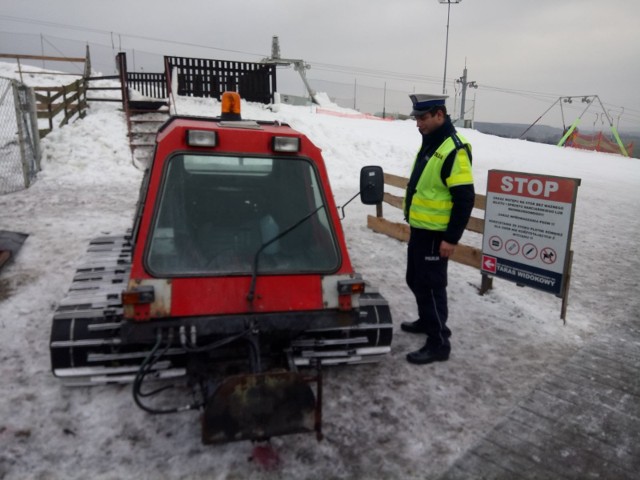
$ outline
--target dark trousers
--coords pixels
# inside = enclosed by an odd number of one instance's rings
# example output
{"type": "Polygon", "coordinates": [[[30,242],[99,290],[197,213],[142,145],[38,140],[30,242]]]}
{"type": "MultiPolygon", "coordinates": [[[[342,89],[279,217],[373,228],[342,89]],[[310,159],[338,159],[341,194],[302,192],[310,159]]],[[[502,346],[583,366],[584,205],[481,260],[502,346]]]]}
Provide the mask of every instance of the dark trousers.
{"type": "Polygon", "coordinates": [[[443,346],[449,346],[450,329],[446,325],[448,317],[447,292],[446,293],[448,259],[440,257],[439,249],[443,233],[412,228],[408,248],[406,280],[416,299],[420,324],[426,329],[428,346],[438,347],[443,346]]]}

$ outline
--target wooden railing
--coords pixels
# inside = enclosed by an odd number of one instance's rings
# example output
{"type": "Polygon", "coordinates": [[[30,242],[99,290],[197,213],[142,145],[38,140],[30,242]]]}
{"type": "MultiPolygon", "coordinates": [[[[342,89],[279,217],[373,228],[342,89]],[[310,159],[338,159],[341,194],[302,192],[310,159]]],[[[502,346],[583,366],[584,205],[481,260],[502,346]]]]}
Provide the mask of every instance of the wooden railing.
{"type": "Polygon", "coordinates": [[[80,74],[75,74],[59,72],[49,72],[40,70],[34,71],[24,71],[21,64],[21,60],[36,61],[43,61],[69,63],[84,63],[83,73],[81,74],[84,79],[89,76],[91,69],[90,64],[89,47],[87,46],[85,57],[61,57],[55,56],[33,55],[11,54],[0,53],[0,59],[7,58],[16,60],[21,83],[23,80],[23,74],[38,75],[80,75],[80,74]]]}
{"type": "MultiPolygon", "coordinates": [[[[409,241],[410,229],[406,223],[391,222],[383,217],[382,202],[376,206],[376,216],[369,215],[367,219],[367,227],[375,231],[405,242],[409,241]]],[[[482,253],[481,249],[459,243],[456,248],[451,260],[481,270],[482,253]]],[[[384,178],[385,184],[401,189],[406,189],[408,182],[407,178],[385,173],[384,178]]],[[[484,228],[484,217],[478,217],[471,215],[466,230],[482,235],[484,228]]],[[[395,195],[385,191],[383,202],[396,208],[402,209],[403,197],[395,195]]],[[[484,211],[486,206],[486,196],[476,193],[474,208],[484,211]]],[[[480,292],[482,293],[491,288],[491,278],[483,274],[480,292]]]]}
{"type": "Polygon", "coordinates": [[[136,90],[143,96],[159,99],[166,99],[168,95],[167,90],[167,83],[165,73],[145,73],[127,72],[127,86],[136,90]]]}
{"type": "Polygon", "coordinates": [[[102,80],[117,80],[119,84],[120,76],[118,75],[108,75],[104,76],[93,76],[87,78],[87,102],[115,102],[122,103],[122,89],[120,85],[116,86],[96,86],[94,82],[102,80]],[[118,92],[117,94],[106,97],[97,96],[89,97],[89,96],[98,91],[107,92],[118,92]]]}
{"type": "Polygon", "coordinates": [[[68,85],[52,87],[32,87],[36,98],[37,106],[37,118],[48,120],[48,128],[39,129],[39,137],[42,138],[54,128],[54,118],[64,111],[64,115],[58,126],[66,125],[76,113],[80,119],[84,117],[87,101],[86,95],[87,83],[91,70],[89,49],[87,45],[85,57],[65,57],[34,55],[8,54],[0,54],[0,59],[7,58],[16,60],[21,81],[23,74],[40,75],[82,75],[82,78],[68,85]],[[21,64],[21,60],[35,61],[46,61],[80,63],[84,64],[82,73],[73,74],[58,72],[34,71],[24,71],[21,64]]]}
{"type": "Polygon", "coordinates": [[[66,125],[73,116],[77,114],[80,119],[84,117],[87,104],[86,97],[87,83],[83,78],[68,85],[51,87],[33,87],[37,103],[37,115],[38,119],[44,119],[48,120],[48,128],[43,129],[39,129],[39,135],[41,139],[48,134],[54,127],[54,120],[60,113],[64,112],[64,116],[57,126],[60,127],[66,125]]]}

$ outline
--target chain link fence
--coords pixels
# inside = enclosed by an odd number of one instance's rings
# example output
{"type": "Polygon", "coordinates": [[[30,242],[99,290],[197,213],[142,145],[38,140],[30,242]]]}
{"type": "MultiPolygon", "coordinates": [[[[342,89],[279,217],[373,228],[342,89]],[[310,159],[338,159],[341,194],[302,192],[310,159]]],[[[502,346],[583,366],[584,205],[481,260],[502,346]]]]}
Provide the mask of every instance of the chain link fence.
{"type": "Polygon", "coordinates": [[[40,148],[35,97],[32,89],[14,79],[0,78],[0,194],[4,194],[17,191],[29,187],[40,168],[40,148]]]}

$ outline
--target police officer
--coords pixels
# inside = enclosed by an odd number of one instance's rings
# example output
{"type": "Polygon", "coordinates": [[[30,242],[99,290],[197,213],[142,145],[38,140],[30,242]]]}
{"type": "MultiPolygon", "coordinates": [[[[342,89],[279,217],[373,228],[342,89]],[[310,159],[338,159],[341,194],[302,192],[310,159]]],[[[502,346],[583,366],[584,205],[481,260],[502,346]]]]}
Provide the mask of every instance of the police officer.
{"type": "Polygon", "coordinates": [[[419,318],[413,322],[403,322],[400,327],[404,332],[426,334],[427,338],[424,346],[418,350],[407,354],[407,361],[416,364],[427,364],[438,361],[445,361],[449,358],[451,330],[447,326],[448,311],[446,287],[448,261],[463,233],[473,208],[475,196],[471,165],[471,144],[457,133],[447,112],[445,104],[446,96],[417,94],[410,96],[413,106],[412,115],[422,136],[422,145],[413,165],[403,204],[405,218],[410,226],[406,280],[416,299],[419,318]]]}

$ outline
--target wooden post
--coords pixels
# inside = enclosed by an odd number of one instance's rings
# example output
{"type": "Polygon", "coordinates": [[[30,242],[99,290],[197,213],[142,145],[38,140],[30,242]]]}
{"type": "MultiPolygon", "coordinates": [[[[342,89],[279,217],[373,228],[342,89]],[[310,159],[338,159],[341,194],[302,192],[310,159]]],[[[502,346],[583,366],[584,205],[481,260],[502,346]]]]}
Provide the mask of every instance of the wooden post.
{"type": "Polygon", "coordinates": [[[67,98],[66,93],[67,95],[67,89],[66,85],[63,85],[62,88],[63,106],[65,115],[64,118],[66,120],[68,116],[68,105],[67,98]]]}
{"type": "Polygon", "coordinates": [[[488,275],[484,273],[482,273],[481,278],[481,286],[479,292],[480,295],[484,295],[485,293],[493,288],[493,278],[488,275]]]}
{"type": "Polygon", "coordinates": [[[573,255],[573,251],[571,249],[569,252],[569,259],[567,269],[565,282],[563,291],[562,295],[561,318],[566,325],[566,316],[568,305],[568,298],[571,275],[573,255]]]}
{"type": "Polygon", "coordinates": [[[52,109],[51,92],[47,90],[47,109],[48,115],[49,131],[53,131],[53,114],[52,109]]]}
{"type": "Polygon", "coordinates": [[[380,203],[376,204],[376,217],[380,218],[383,217],[383,206],[381,201],[380,203]]]}
{"type": "Polygon", "coordinates": [[[83,78],[87,80],[87,82],[91,75],[91,66],[90,51],[88,43],[86,46],[85,63],[83,73],[83,78]]]}
{"type": "Polygon", "coordinates": [[[86,96],[88,80],[84,79],[80,79],[76,81],[78,105],[78,112],[79,118],[84,118],[86,110],[87,104],[86,96]]]}
{"type": "Polygon", "coordinates": [[[19,75],[20,77],[20,82],[23,83],[24,83],[22,73],[21,67],[20,60],[18,57],[16,60],[17,62],[19,75]]]}

